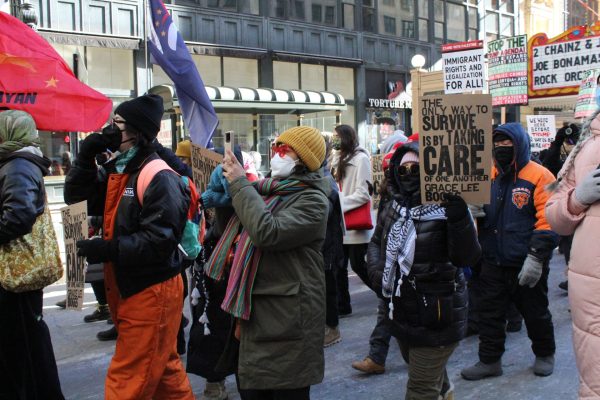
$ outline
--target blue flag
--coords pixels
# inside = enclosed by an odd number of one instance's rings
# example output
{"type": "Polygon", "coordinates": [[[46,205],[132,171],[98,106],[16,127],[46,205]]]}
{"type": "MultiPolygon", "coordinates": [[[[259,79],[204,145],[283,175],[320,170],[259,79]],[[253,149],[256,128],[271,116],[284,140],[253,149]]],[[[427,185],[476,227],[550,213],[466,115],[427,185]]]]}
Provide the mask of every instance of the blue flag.
{"type": "Polygon", "coordinates": [[[147,21],[153,25],[148,28],[148,45],[155,64],[158,64],[173,81],[186,127],[189,131],[193,143],[206,147],[209,143],[218,124],[218,118],[207,94],[202,79],[180,34],[163,2],[159,0],[149,0],[150,17],[147,21]]]}

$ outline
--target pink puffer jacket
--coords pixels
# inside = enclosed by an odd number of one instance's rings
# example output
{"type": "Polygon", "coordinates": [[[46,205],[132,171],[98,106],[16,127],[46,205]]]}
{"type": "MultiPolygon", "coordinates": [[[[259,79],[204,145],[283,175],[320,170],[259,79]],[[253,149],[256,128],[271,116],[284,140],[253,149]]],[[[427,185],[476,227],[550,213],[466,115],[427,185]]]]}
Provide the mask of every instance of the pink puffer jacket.
{"type": "Polygon", "coordinates": [[[588,206],[582,204],[575,198],[575,188],[590,172],[600,165],[600,114],[596,113],[590,123],[585,124],[580,140],[582,147],[576,154],[577,148],[573,150],[571,156],[566,162],[561,172],[564,176],[558,188],[546,204],[546,217],[553,230],[562,235],[574,234],[568,277],[569,285],[569,296],[573,326],[573,339],[580,379],[579,399],[600,399],[600,201],[588,206]],[[574,163],[569,167],[571,159],[574,156],[574,163]]]}

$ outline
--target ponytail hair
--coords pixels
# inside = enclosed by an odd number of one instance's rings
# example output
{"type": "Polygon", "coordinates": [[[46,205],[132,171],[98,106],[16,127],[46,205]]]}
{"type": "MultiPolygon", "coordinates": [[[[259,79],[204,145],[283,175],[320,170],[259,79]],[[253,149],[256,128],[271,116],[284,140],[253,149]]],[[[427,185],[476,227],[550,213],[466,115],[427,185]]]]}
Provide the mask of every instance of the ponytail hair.
{"type": "Polygon", "coordinates": [[[546,189],[551,192],[552,192],[558,189],[564,177],[566,177],[573,166],[577,155],[581,150],[586,143],[593,137],[591,130],[591,124],[593,120],[597,118],[600,114],[600,109],[598,109],[587,119],[584,121],[580,137],[575,146],[570,153],[568,157],[558,175],[556,181],[548,185],[547,185],[546,189]]]}

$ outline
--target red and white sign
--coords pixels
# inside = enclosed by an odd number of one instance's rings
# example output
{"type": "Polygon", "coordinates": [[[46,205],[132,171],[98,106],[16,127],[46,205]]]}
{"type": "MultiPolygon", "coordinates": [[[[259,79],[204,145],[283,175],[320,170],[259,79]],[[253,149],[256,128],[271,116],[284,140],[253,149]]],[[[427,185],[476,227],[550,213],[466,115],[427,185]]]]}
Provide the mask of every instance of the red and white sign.
{"type": "Polygon", "coordinates": [[[448,44],[442,46],[443,71],[444,75],[444,88],[445,94],[466,93],[470,93],[474,91],[482,91],[484,86],[484,59],[483,40],[448,44]]]}
{"type": "Polygon", "coordinates": [[[549,148],[556,135],[555,115],[527,115],[527,123],[528,131],[531,141],[531,152],[538,152],[543,150],[549,148]]]}

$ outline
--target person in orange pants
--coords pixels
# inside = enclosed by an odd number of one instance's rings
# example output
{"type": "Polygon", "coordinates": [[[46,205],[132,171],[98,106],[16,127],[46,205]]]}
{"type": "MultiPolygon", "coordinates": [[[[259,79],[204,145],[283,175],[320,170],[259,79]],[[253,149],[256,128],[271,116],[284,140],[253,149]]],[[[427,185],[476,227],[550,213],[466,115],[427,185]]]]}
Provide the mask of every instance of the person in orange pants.
{"type": "Polygon", "coordinates": [[[171,169],[160,170],[152,176],[144,191],[138,195],[138,177],[147,164],[161,161],[152,144],[159,130],[163,111],[162,97],[146,95],[123,103],[116,109],[112,124],[105,128],[102,134],[94,133],[81,142],[79,154],[65,181],[65,200],[67,204],[87,200],[89,215],[103,215],[103,236],[77,242],[78,255],[84,257],[91,263],[103,262],[105,266],[105,287],[111,315],[118,333],[116,349],[107,373],[104,396],[108,400],[176,400],[194,399],[190,384],[176,349],[177,332],[181,321],[183,302],[183,286],[180,274],[181,262],[177,249],[186,222],[190,199],[189,189],[171,169]],[[107,150],[120,151],[120,155],[98,168],[95,164],[95,155],[107,150]]]}

